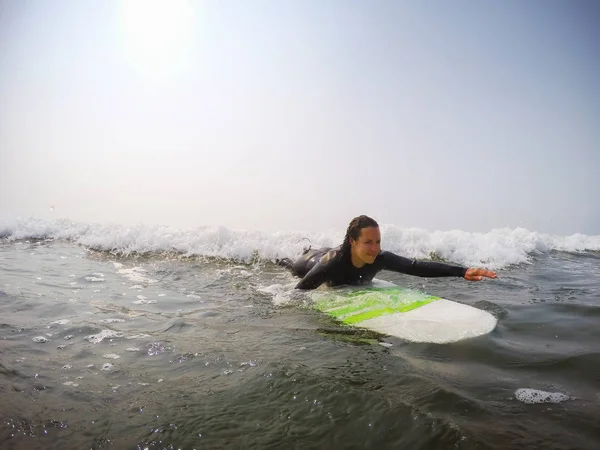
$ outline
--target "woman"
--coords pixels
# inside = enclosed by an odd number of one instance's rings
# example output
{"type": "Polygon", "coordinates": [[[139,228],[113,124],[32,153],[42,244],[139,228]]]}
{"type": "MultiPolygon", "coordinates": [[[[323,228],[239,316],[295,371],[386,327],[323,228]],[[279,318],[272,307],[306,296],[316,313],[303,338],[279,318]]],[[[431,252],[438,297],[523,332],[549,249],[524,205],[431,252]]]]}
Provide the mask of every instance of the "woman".
{"type": "Polygon", "coordinates": [[[349,225],[342,246],[333,249],[325,248],[314,250],[307,250],[295,263],[288,259],[278,260],[279,264],[289,269],[293,274],[302,278],[295,288],[302,289],[314,289],[325,283],[331,286],[347,284],[352,285],[358,285],[371,282],[375,275],[382,270],[389,270],[422,277],[440,277],[451,276],[462,277],[470,281],[478,281],[484,277],[496,278],[496,273],[485,269],[465,267],[436,262],[421,262],[402,257],[390,252],[381,250],[381,238],[378,223],[364,214],[353,219],[349,225]]]}

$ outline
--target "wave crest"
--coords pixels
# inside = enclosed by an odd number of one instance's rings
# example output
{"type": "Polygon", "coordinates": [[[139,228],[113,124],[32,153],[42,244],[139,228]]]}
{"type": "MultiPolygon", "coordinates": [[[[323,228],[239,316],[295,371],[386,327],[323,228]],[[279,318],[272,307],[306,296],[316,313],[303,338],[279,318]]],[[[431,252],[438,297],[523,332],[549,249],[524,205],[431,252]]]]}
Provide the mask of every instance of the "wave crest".
{"type": "MultiPolygon", "coordinates": [[[[110,252],[119,255],[175,253],[185,256],[201,256],[222,258],[245,262],[249,262],[257,258],[267,260],[286,257],[293,258],[299,255],[306,244],[305,237],[309,237],[314,247],[339,245],[343,238],[343,230],[335,230],[319,233],[307,233],[299,231],[283,231],[271,233],[259,231],[235,230],[224,227],[201,227],[190,229],[181,229],[165,226],[97,224],[86,224],[66,220],[46,221],[35,219],[0,220],[0,238],[10,241],[32,239],[49,239],[70,241],[92,249],[110,252]]],[[[511,265],[529,262],[532,256],[554,250],[573,252],[600,251],[600,236],[590,236],[579,234],[568,236],[554,236],[518,228],[495,229],[485,233],[477,233],[458,230],[446,231],[431,231],[415,228],[403,228],[393,225],[381,225],[383,244],[385,249],[410,258],[427,259],[440,259],[470,266],[477,265],[497,269],[511,265]]]]}

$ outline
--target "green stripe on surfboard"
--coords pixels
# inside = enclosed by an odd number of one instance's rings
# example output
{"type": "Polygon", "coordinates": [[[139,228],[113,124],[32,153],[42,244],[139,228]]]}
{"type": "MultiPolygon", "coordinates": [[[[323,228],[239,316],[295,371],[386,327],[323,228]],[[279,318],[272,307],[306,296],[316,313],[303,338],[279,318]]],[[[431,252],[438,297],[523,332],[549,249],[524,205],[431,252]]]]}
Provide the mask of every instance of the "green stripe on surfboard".
{"type": "Polygon", "coordinates": [[[347,292],[329,292],[319,295],[315,303],[316,308],[349,325],[357,325],[364,321],[384,315],[407,312],[433,302],[441,298],[422,293],[414,290],[394,287],[375,287],[347,292]]]}

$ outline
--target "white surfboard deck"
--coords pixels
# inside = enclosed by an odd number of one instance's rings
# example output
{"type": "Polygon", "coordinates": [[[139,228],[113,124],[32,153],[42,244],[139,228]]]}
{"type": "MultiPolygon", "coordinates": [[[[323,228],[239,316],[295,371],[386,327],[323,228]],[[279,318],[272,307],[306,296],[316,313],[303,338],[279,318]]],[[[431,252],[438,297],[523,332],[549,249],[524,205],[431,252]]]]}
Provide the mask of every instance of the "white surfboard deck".
{"type": "Polygon", "coordinates": [[[407,312],[384,315],[361,322],[359,326],[389,335],[415,342],[448,343],[479,336],[491,332],[497,324],[497,319],[490,313],[473,307],[444,299],[441,299],[407,312]]]}
{"type": "Polygon", "coordinates": [[[315,293],[315,303],[317,308],[347,325],[367,329],[414,342],[441,343],[450,343],[483,335],[491,332],[497,324],[497,319],[489,312],[463,304],[393,285],[384,287],[380,287],[324,293],[315,293]]]}

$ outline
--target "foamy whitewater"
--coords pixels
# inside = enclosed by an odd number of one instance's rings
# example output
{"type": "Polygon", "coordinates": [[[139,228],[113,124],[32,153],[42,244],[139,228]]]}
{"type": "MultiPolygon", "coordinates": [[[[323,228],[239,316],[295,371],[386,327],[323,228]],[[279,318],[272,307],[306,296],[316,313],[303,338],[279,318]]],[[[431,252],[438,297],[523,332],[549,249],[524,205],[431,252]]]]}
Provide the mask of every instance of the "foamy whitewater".
{"type": "MultiPolygon", "coordinates": [[[[284,257],[294,258],[298,256],[309,240],[313,248],[338,246],[343,239],[345,230],[331,230],[317,234],[298,231],[267,233],[259,231],[235,230],[224,227],[202,227],[184,230],[163,226],[96,224],[83,224],[66,220],[44,221],[33,219],[0,220],[0,238],[11,240],[40,239],[51,239],[66,240],[89,248],[126,256],[134,254],[163,253],[176,253],[186,256],[198,256],[215,257],[248,262],[256,258],[271,260],[284,257]]],[[[388,250],[410,258],[427,259],[434,257],[469,266],[485,266],[492,269],[498,269],[516,264],[529,263],[533,257],[553,250],[571,252],[600,251],[600,236],[590,236],[579,234],[568,236],[554,236],[520,228],[511,229],[507,228],[491,230],[487,233],[474,233],[457,230],[447,231],[431,231],[415,228],[402,229],[396,226],[381,224],[383,246],[388,250]]]]}
{"type": "Polygon", "coordinates": [[[499,279],[471,282],[458,278],[423,278],[383,271],[377,275],[374,286],[406,286],[489,312],[498,321],[489,334],[448,344],[416,343],[341,324],[313,306],[314,295],[293,288],[299,280],[273,262],[280,257],[296,258],[305,247],[336,246],[343,240],[343,228],[308,234],[302,230],[263,231],[207,227],[188,229],[144,225],[85,224],[64,220],[13,219],[0,221],[0,449],[163,448],[320,448],[495,449],[528,448],[597,450],[600,446],[600,236],[553,236],[520,228],[492,230],[486,233],[408,229],[382,224],[383,248],[408,257],[496,269],[499,279]]]}

